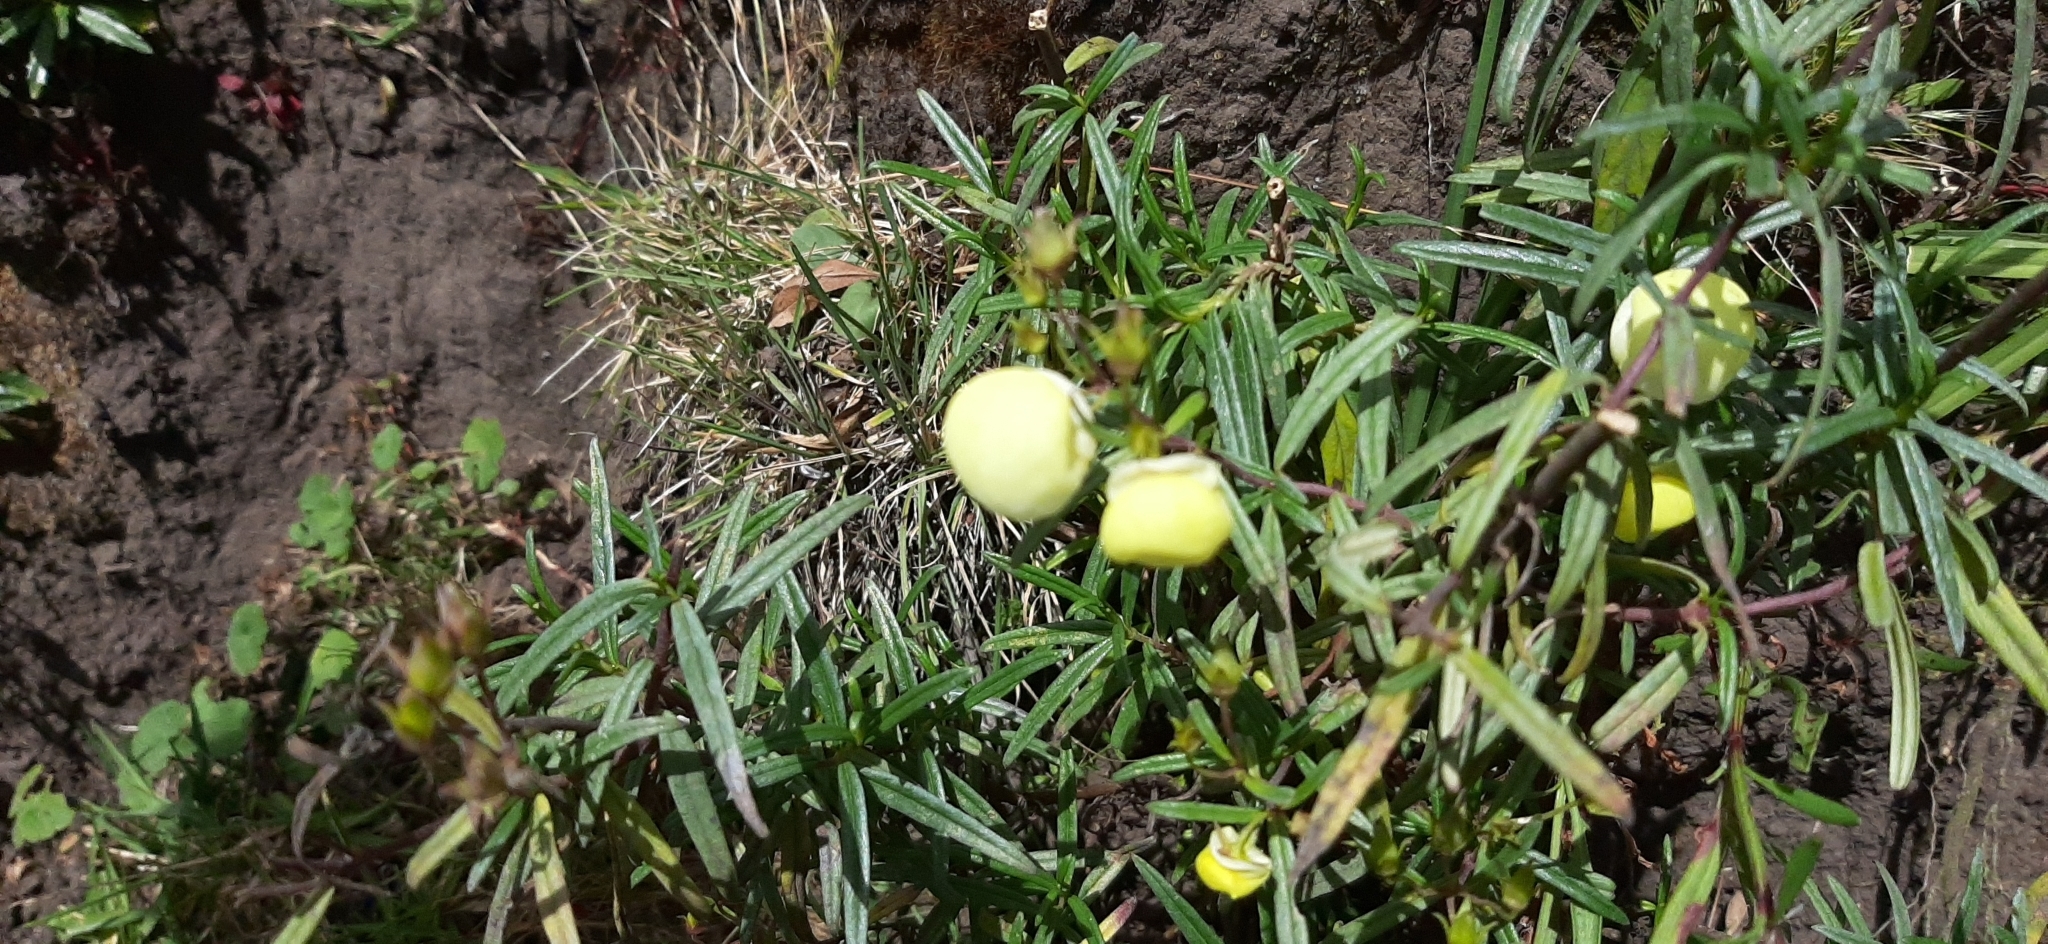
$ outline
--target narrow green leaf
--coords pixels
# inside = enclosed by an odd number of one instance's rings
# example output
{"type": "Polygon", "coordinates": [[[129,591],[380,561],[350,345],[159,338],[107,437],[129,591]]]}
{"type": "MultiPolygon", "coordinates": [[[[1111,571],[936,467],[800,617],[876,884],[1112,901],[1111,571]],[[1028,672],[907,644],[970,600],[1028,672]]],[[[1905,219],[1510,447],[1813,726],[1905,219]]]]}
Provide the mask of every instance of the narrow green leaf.
{"type": "Polygon", "coordinates": [[[1012,766],[1036,738],[1038,733],[1067,702],[1098,665],[1111,655],[1116,644],[1114,640],[1106,640],[1085,652],[1065,669],[1046,690],[1014,732],[1010,743],[1003,756],[1003,766],[1012,766]]]}
{"type": "Polygon", "coordinates": [[[713,882],[723,884],[733,882],[736,876],[735,864],[725,831],[719,820],[718,806],[711,791],[708,778],[700,765],[682,763],[679,757],[696,753],[696,746],[687,732],[678,730],[660,735],[664,779],[678,815],[706,873],[713,882]]]}
{"type": "Polygon", "coordinates": [[[328,886],[309,905],[291,918],[272,940],[272,944],[309,944],[324,922],[325,915],[335,895],[336,889],[328,886]]]}
{"type": "Polygon", "coordinates": [[[2048,706],[2048,645],[2006,585],[2001,581],[1986,596],[1984,602],[1978,603],[1972,594],[1965,597],[1970,622],[2002,664],[2019,679],[2038,705],[2048,706]]]}
{"type": "Polygon", "coordinates": [[[1612,880],[1579,866],[1561,863],[1534,851],[1525,854],[1539,881],[1563,894],[1576,905],[1618,925],[1628,925],[1628,917],[1615,903],[1612,880]]]}
{"type": "Polygon", "coordinates": [[[972,669],[960,666],[925,680],[883,706],[869,732],[879,733],[893,730],[921,710],[950,695],[964,691],[972,677],[972,669]]]}
{"type": "Polygon", "coordinates": [[[645,578],[629,578],[595,590],[544,630],[497,680],[497,705],[500,713],[509,713],[526,704],[529,689],[543,674],[552,670],[558,660],[603,622],[614,619],[623,611],[648,605],[656,599],[654,584],[645,578]]]}
{"type": "Polygon", "coordinates": [[[1700,844],[1693,858],[1660,906],[1648,944],[1685,944],[1699,920],[1693,909],[1706,905],[1719,878],[1721,857],[1720,824],[1717,818],[1701,831],[1700,844]]]}
{"type": "Polygon", "coordinates": [[[1561,414],[1563,401],[1574,385],[1572,376],[1564,371],[1553,371],[1529,388],[1504,429],[1494,451],[1491,469],[1480,482],[1459,520],[1453,534],[1448,556],[1452,569],[1462,569],[1478,550],[1481,540],[1487,536],[1493,520],[1502,511],[1502,502],[1520,474],[1522,462],[1561,414]]]}
{"type": "Polygon", "coordinates": [[[765,592],[846,522],[872,504],[871,496],[861,495],[841,500],[800,524],[736,570],[732,576],[701,602],[701,617],[705,625],[721,625],[765,592]]]}
{"type": "MultiPolygon", "coordinates": [[[[1339,757],[1334,771],[1319,789],[1296,857],[1295,872],[1305,872],[1342,837],[1353,813],[1382,774],[1386,762],[1406,732],[1420,694],[1419,686],[1398,691],[1373,694],[1356,734],[1339,757]]],[[[1287,880],[1299,880],[1298,873],[1287,880]]]]}
{"type": "Polygon", "coordinates": [[[882,803],[940,835],[959,843],[986,857],[991,863],[1025,876],[1039,876],[1042,871],[1029,853],[1019,846],[918,785],[904,780],[881,767],[864,767],[859,772],[882,803]]]}
{"type": "Polygon", "coordinates": [[[735,808],[753,832],[765,840],[769,835],[769,830],[756,805],[748,779],[736,727],[712,643],[695,609],[686,601],[676,601],[670,608],[678,665],[684,676],[686,690],[697,713],[707,750],[735,808]]]}
{"type": "Polygon", "coordinates": [[[1267,812],[1263,809],[1200,801],[1176,801],[1164,800],[1151,802],[1146,808],[1153,814],[1171,819],[1242,826],[1260,822],[1267,817],[1267,812]]]}
{"type": "Polygon", "coordinates": [[[1750,769],[1744,768],[1748,778],[1780,800],[1806,815],[1827,824],[1848,828],[1860,825],[1860,817],[1847,806],[1804,789],[1786,787],[1750,769]]]}
{"type": "Polygon", "coordinates": [[[1280,469],[1300,450],[1345,392],[1357,386],[1374,363],[1379,362],[1419,326],[1419,322],[1408,316],[1389,316],[1375,319],[1369,328],[1334,354],[1320,358],[1312,377],[1294,402],[1278,435],[1273,454],[1273,466],[1280,469]]]}
{"type": "Polygon", "coordinates": [[[1627,823],[1633,815],[1628,792],[1592,751],[1530,695],[1514,684],[1498,666],[1481,652],[1467,648],[1453,653],[1449,658],[1483,699],[1554,772],[1574,785],[1585,798],[1596,804],[1598,811],[1627,823]]]}
{"type": "Polygon", "coordinates": [[[1670,653],[1623,694],[1591,727],[1588,733],[1598,751],[1611,754],[1619,751],[1643,731],[1645,727],[1671,705],[1683,691],[1692,673],[1694,661],[1689,648],[1670,653]]]}
{"type": "Polygon", "coordinates": [[[1181,895],[1173,883],[1142,857],[1132,859],[1146,884],[1182,934],[1190,944],[1224,944],[1223,938],[1208,923],[1194,905],[1181,895]]]}
{"type": "Polygon", "coordinates": [[[1886,568],[1883,541],[1873,540],[1862,545],[1858,559],[1858,588],[1866,619],[1884,632],[1892,695],[1888,782],[1894,792],[1910,787],[1917,766],[1920,732],[1920,705],[1919,668],[1914,658],[1914,639],[1898,593],[1886,568]]]}
{"type": "Polygon", "coordinates": [[[921,106],[971,182],[984,193],[994,194],[1002,191],[995,184],[986,160],[979,149],[939,103],[927,92],[919,89],[918,98],[921,106]]]}
{"type": "Polygon", "coordinates": [[[580,938],[573,910],[566,871],[557,848],[555,827],[549,798],[543,793],[533,798],[533,821],[528,833],[528,854],[533,863],[533,888],[543,930],[549,944],[579,944],[580,938]]]}
{"type": "Polygon", "coordinates": [[[1935,423],[1923,413],[1915,416],[1909,423],[1909,428],[1935,442],[1957,459],[1966,459],[1984,466],[1997,475],[2039,497],[2048,500],[2048,479],[2011,455],[1964,434],[1935,423]]]}
{"type": "Polygon", "coordinates": [[[1894,447],[1902,465],[1925,554],[1941,600],[1954,651],[1959,654],[1964,650],[1965,596],[1960,570],[1945,511],[1948,494],[1913,435],[1903,429],[1892,432],[1894,447]]]}
{"type": "Polygon", "coordinates": [[[1497,399],[1479,408],[1430,438],[1396,465],[1368,495],[1366,503],[1372,510],[1378,510],[1400,499],[1409,488],[1441,473],[1443,464],[1465,449],[1496,433],[1514,417],[1536,388],[1530,387],[1509,396],[1497,399]]]}
{"type": "Polygon", "coordinates": [[[1588,270],[1587,261],[1541,250],[1507,244],[1486,244],[1457,241],[1413,241],[1396,244],[1395,251],[1424,262],[1454,265],[1566,287],[1578,286],[1588,270]]]}
{"type": "Polygon", "coordinates": [[[85,4],[73,8],[73,15],[77,22],[95,36],[107,42],[145,55],[152,54],[154,50],[146,39],[110,10],[97,5],[85,4]]]}
{"type": "MultiPolygon", "coordinates": [[[[1520,5],[1510,28],[1500,48],[1493,81],[1493,109],[1496,116],[1506,120],[1512,113],[1515,93],[1529,54],[1547,18],[1552,5],[1551,0],[1531,0],[1520,5]]],[[[1537,103],[1531,101],[1532,111],[1537,103]]]]}
{"type": "Polygon", "coordinates": [[[464,805],[455,810],[416,850],[406,865],[405,876],[407,887],[417,889],[456,851],[475,834],[475,821],[468,806],[464,805]]]}

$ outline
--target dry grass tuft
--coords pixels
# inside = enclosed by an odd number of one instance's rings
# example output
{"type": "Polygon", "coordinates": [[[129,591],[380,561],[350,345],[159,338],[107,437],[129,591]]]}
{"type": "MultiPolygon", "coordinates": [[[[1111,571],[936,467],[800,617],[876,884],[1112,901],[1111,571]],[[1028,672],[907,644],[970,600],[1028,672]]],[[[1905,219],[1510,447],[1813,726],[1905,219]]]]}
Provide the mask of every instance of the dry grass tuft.
{"type": "Polygon", "coordinates": [[[623,95],[607,121],[617,165],[598,179],[550,176],[576,235],[568,261],[604,299],[575,360],[579,390],[601,387],[623,405],[640,481],[659,512],[707,547],[715,515],[747,486],[755,507],[803,491],[806,512],[851,495],[868,494],[875,504],[812,558],[803,582],[823,615],[841,616],[887,609],[899,620],[928,620],[948,626],[965,642],[994,625],[1047,616],[1044,597],[1025,605],[1032,613],[998,613],[999,602],[1020,596],[984,560],[1013,541],[961,496],[937,459],[936,420],[952,384],[994,350],[986,341],[938,332],[939,314],[958,279],[937,235],[899,207],[896,188],[910,185],[862,173],[854,148],[829,139],[838,51],[825,7],[792,0],[730,0],[722,18],[700,17],[698,31],[652,71],[691,80],[656,92],[645,88],[623,95]],[[827,298],[807,297],[809,268],[827,298]]]}

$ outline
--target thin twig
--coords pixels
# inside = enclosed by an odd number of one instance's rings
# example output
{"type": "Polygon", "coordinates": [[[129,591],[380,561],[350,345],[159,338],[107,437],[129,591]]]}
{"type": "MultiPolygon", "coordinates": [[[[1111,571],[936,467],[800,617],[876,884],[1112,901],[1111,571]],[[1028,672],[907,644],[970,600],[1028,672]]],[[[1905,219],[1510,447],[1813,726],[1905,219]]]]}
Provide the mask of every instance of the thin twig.
{"type": "MultiPolygon", "coordinates": [[[[1867,25],[1858,43],[1841,63],[1831,78],[1831,84],[1840,85],[1853,72],[1869,59],[1879,38],[1890,25],[1896,14],[1896,0],[1885,0],[1867,25]]],[[[1923,8],[1922,15],[1927,15],[1923,8]]]]}
{"type": "Polygon", "coordinates": [[[2039,304],[2048,292],[2048,269],[2045,269],[2017,289],[1961,339],[1947,348],[1937,361],[1937,372],[1945,372],[1984,352],[2006,336],[2019,316],[2039,304]]]}
{"type": "Polygon", "coordinates": [[[560,732],[593,733],[598,729],[599,723],[593,720],[548,716],[529,717],[505,719],[502,723],[507,730],[517,733],[537,733],[560,732]]]}
{"type": "MultiPolygon", "coordinates": [[[[1653,325],[1649,339],[1603,398],[1594,422],[1584,423],[1545,464],[1518,505],[1523,512],[1495,518],[1478,546],[1494,548],[1512,540],[1517,529],[1537,520],[1533,512],[1553,502],[1571,480],[1609,440],[1633,426],[1633,416],[1620,417],[1662,345],[1663,324],[1661,319],[1653,325]]],[[[1683,308],[1707,275],[1715,271],[1730,250],[1739,230],[1759,208],[1752,200],[1739,203],[1686,283],[1671,298],[1674,305],[1683,308]]],[[[1461,580],[1456,572],[1447,573],[1430,593],[1410,606],[1401,623],[1411,634],[1433,627],[1436,612],[1461,580]]]]}

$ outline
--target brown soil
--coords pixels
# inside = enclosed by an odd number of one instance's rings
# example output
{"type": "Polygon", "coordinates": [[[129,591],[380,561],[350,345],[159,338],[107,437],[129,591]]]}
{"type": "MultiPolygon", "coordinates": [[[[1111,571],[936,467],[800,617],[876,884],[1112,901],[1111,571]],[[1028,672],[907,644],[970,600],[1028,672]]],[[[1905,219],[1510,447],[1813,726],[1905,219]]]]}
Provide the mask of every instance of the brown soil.
{"type": "MultiPolygon", "coordinates": [[[[257,576],[280,560],[299,485],[309,473],[343,471],[355,388],[393,374],[407,379],[409,425],[424,443],[454,444],[473,416],[501,418],[513,463],[564,462],[578,418],[558,392],[535,396],[584,310],[544,304],[563,289],[532,179],[514,164],[510,146],[540,161],[564,162],[591,124],[591,87],[580,42],[604,69],[621,13],[538,0],[463,3],[434,31],[411,40],[421,55],[356,50],[323,21],[340,7],[201,0],[165,5],[161,57],[107,56],[74,120],[0,118],[0,256],[41,298],[0,275],[0,366],[23,366],[55,394],[42,434],[0,454],[0,809],[28,765],[45,764],[65,789],[104,793],[86,746],[90,724],[130,721],[158,698],[185,690],[224,637],[230,610],[253,597],[257,576]],[[282,130],[253,117],[216,83],[219,76],[286,76],[305,113],[282,130]],[[401,97],[387,114],[378,78],[389,75],[401,97]]],[[[1,938],[12,940],[52,882],[0,843],[1,938]]]]}

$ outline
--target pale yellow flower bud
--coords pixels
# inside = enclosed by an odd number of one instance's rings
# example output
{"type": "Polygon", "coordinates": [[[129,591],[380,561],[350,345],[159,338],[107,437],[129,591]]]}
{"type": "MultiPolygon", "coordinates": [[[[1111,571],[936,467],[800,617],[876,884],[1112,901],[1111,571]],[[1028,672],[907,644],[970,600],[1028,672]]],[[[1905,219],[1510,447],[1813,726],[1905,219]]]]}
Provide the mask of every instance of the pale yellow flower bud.
{"type": "MultiPolygon", "coordinates": [[[[1674,467],[1661,466],[1651,470],[1651,512],[1648,536],[1652,537],[1692,521],[1696,515],[1696,508],[1691,492],[1682,477],[1674,467]]],[[[1633,475],[1624,479],[1620,505],[1614,526],[1614,536],[1624,542],[1633,543],[1641,539],[1642,533],[1637,517],[1636,498],[1633,475]]]]}
{"type": "MultiPolygon", "coordinates": [[[[1712,272],[1704,277],[1688,298],[1689,307],[1707,309],[1712,318],[1695,317],[1695,324],[1703,328],[1693,335],[1693,359],[1696,369],[1692,403],[1702,403],[1717,397],[1733,381],[1749,357],[1758,337],[1756,319],[1746,292],[1736,282],[1712,272]]],[[[1619,370],[1625,370],[1647,343],[1663,311],[1663,305],[1647,290],[1639,286],[1627,295],[1617,311],[1610,333],[1610,349],[1619,370]]],[[[1652,358],[1639,389],[1656,397],[1665,387],[1665,348],[1660,345],[1659,352],[1652,358]]],[[[1693,276],[1693,269],[1677,268],[1657,274],[1653,281],[1666,298],[1673,298],[1693,276]]]]}
{"type": "Polygon", "coordinates": [[[1196,860],[1196,874],[1206,886],[1233,899],[1242,899],[1257,892],[1272,876],[1272,863],[1270,857],[1256,846],[1258,831],[1254,829],[1241,834],[1232,826],[1219,826],[1212,832],[1207,844],[1196,860]]]}
{"type": "Polygon", "coordinates": [[[1089,428],[1090,414],[1078,388],[1063,375],[1037,367],[1013,366],[988,371],[964,383],[948,404],[941,431],[946,458],[970,497],[996,515],[1019,521],[1037,521],[1059,513],[1070,503],[1085,481],[1095,457],[1096,442],[1089,428]]]}
{"type": "Polygon", "coordinates": [[[1211,561],[1231,537],[1232,523],[1221,470],[1214,460],[1190,454],[1177,454],[1156,458],[1130,461],[1112,470],[1105,490],[1107,499],[1101,521],[1100,540],[1111,562],[1157,568],[1198,567],[1211,561]]]}

